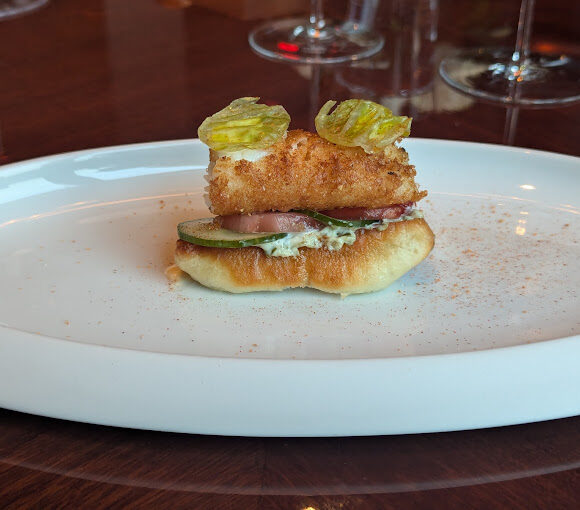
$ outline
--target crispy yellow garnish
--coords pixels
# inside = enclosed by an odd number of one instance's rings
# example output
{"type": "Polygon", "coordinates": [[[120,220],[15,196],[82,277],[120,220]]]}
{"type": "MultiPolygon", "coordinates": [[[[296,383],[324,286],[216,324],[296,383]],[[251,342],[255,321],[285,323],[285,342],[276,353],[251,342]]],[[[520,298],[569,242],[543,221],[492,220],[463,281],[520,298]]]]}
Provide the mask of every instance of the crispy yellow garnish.
{"type": "Polygon", "coordinates": [[[290,121],[290,116],[281,105],[269,106],[256,103],[260,99],[256,97],[246,97],[235,100],[225,108],[204,120],[198,130],[198,136],[206,144],[214,150],[232,152],[245,149],[265,149],[280,140],[286,132],[290,121]]]}
{"type": "Polygon", "coordinates": [[[338,145],[351,147],[360,146],[368,153],[374,153],[383,151],[390,144],[410,134],[411,118],[402,116],[394,116],[388,108],[368,100],[350,99],[340,103],[333,112],[328,114],[337,101],[327,101],[323,106],[315,119],[315,123],[318,134],[329,141],[338,145]]]}

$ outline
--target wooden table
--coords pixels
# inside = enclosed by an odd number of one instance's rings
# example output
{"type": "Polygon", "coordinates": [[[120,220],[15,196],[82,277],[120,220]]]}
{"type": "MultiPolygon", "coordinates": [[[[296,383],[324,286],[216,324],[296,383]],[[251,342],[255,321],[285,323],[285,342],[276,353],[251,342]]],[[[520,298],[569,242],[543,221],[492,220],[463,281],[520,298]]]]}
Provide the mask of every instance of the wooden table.
{"type": "MultiPolygon", "coordinates": [[[[23,17],[0,22],[0,155],[2,163],[79,149],[129,143],[194,137],[201,121],[236,97],[253,95],[285,106],[292,117],[292,127],[311,128],[313,115],[325,100],[364,96],[383,100],[399,112],[413,114],[413,136],[511,144],[580,156],[580,105],[562,108],[513,110],[477,101],[453,92],[438,80],[433,69],[440,57],[455,47],[500,44],[512,39],[519,2],[441,1],[438,39],[426,56],[427,88],[420,94],[411,90],[412,99],[400,96],[405,70],[361,63],[357,66],[299,67],[265,61],[249,51],[247,33],[258,21],[250,11],[241,12],[252,2],[220,2],[224,10],[206,8],[187,1],[53,0],[47,7],[23,17]]],[[[408,436],[319,439],[275,439],[206,437],[119,429],[67,422],[0,409],[0,508],[365,508],[577,508],[580,491],[580,417],[496,429],[408,436]]],[[[537,1],[534,45],[539,48],[580,54],[577,24],[580,5],[572,0],[537,1]]],[[[393,44],[377,62],[390,60],[393,44]]]]}

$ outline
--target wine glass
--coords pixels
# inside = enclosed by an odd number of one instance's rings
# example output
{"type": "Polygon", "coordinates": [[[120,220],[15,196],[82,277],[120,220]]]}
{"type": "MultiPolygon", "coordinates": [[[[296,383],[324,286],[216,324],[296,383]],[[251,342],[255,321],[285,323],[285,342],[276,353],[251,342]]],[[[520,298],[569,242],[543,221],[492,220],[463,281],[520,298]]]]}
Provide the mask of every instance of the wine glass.
{"type": "Polygon", "coordinates": [[[322,0],[311,0],[309,18],[287,18],[268,22],[259,26],[249,34],[249,44],[256,53],[270,59],[295,63],[320,64],[347,62],[369,57],[380,51],[384,42],[382,37],[370,28],[366,21],[372,18],[372,11],[377,9],[378,0],[351,1],[349,19],[343,23],[338,23],[326,18],[323,13],[322,0]],[[355,13],[360,14],[358,19],[354,17],[355,13]]]}
{"type": "Polygon", "coordinates": [[[572,103],[580,100],[580,60],[564,55],[549,55],[530,52],[530,40],[535,0],[522,0],[519,17],[515,50],[499,49],[484,49],[464,50],[454,56],[445,58],[440,65],[440,74],[447,84],[467,94],[489,100],[506,104],[546,106],[572,103]]]}
{"type": "Polygon", "coordinates": [[[48,3],[48,0],[0,0],[0,20],[9,18],[28,13],[48,3]]]}

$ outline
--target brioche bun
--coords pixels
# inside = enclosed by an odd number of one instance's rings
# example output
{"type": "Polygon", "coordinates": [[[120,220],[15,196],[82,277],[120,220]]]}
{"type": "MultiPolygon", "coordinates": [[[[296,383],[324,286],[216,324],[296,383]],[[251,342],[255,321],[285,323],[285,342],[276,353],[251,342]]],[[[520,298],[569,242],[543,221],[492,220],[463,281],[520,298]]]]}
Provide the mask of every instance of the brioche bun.
{"type": "Polygon", "coordinates": [[[377,291],[385,288],[426,258],[434,244],[434,235],[424,219],[415,219],[406,221],[390,223],[386,230],[358,230],[356,241],[351,245],[345,245],[340,250],[332,251],[325,248],[300,248],[298,257],[279,257],[269,256],[261,249],[256,247],[234,248],[217,248],[201,246],[178,240],[175,253],[175,262],[178,267],[204,286],[217,290],[238,293],[261,291],[279,291],[289,288],[313,288],[326,292],[344,295],[377,291]]]}

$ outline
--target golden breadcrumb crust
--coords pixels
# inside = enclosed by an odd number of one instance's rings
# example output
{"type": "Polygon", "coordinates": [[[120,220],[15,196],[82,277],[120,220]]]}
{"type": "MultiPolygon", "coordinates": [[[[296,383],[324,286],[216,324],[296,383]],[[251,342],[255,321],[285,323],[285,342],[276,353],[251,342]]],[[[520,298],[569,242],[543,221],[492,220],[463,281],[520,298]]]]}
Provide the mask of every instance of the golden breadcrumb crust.
{"type": "Polygon", "coordinates": [[[418,201],[426,195],[426,191],[419,191],[414,181],[415,167],[408,164],[408,157],[404,149],[392,146],[382,154],[368,154],[360,147],[342,147],[329,142],[315,134],[299,130],[288,131],[286,137],[272,146],[264,157],[254,162],[243,160],[235,161],[225,156],[219,157],[214,151],[210,151],[210,166],[208,170],[210,210],[216,215],[245,214],[275,210],[284,212],[293,209],[305,209],[320,210],[348,207],[376,208],[395,204],[418,201]]]}
{"type": "Polygon", "coordinates": [[[287,288],[309,287],[332,293],[346,294],[372,292],[385,288],[423,260],[430,252],[434,244],[434,235],[423,218],[401,222],[391,223],[387,229],[381,232],[377,230],[358,230],[355,244],[343,246],[340,250],[330,251],[326,249],[301,248],[297,257],[270,257],[260,248],[252,247],[229,249],[199,246],[178,240],[174,259],[177,266],[203,285],[214,289],[236,293],[259,291],[279,291],[287,288]]]}

